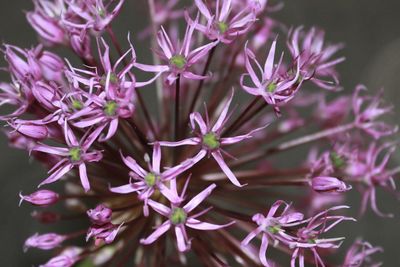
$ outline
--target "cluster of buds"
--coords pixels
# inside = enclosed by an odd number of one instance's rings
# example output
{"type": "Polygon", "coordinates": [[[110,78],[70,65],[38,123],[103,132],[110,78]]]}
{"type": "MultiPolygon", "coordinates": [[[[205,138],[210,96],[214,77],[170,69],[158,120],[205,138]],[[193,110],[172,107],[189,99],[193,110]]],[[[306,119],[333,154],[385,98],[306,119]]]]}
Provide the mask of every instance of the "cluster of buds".
{"type": "MultiPolygon", "coordinates": [[[[7,127],[5,133],[12,147],[24,150],[48,169],[48,175],[37,184],[50,188],[54,182],[65,185],[65,191],[40,190],[28,195],[19,194],[22,200],[43,209],[32,213],[32,218],[47,224],[87,217],[85,229],[61,235],[54,233],[36,234],[26,240],[24,247],[59,251],[42,267],[68,267],[86,263],[96,266],[185,266],[304,266],[308,264],[331,266],[339,264],[329,257],[341,248],[344,237],[324,237],[327,232],[343,221],[356,221],[352,216],[343,214],[347,192],[356,187],[362,194],[361,215],[370,207],[378,216],[391,217],[377,209],[376,191],[382,188],[395,193],[395,177],[400,168],[391,166],[390,158],[397,147],[392,139],[398,128],[380,119],[393,108],[382,103],[382,92],[369,97],[364,86],[357,86],[352,95],[337,95],[341,88],[337,66],[345,57],[335,56],[343,45],[327,43],[323,30],[314,27],[307,31],[301,26],[287,32],[272,16],[282,5],[271,6],[268,0],[197,0],[183,8],[184,0],[148,0],[150,26],[136,36],[128,35],[125,52],[111,25],[124,5],[124,1],[92,0],[34,0],[35,10],[27,13],[28,21],[40,36],[41,44],[29,50],[7,44],[3,50],[11,80],[0,84],[0,119],[7,127]],[[82,67],[76,66],[47,50],[46,46],[68,46],[82,61],[82,67]],[[143,38],[151,39],[153,62],[145,62],[135,49],[141,45],[143,38]],[[296,149],[297,165],[286,166],[287,158],[283,153],[296,149]],[[285,35],[289,58],[279,51],[279,43],[283,43],[285,35]],[[289,256],[274,259],[270,250],[278,250],[289,256]],[[53,211],[63,203],[68,213],[53,211]],[[184,38],[178,38],[179,28],[184,23],[184,38]],[[300,188],[289,195],[281,188],[300,188]],[[266,215],[261,214],[266,204],[271,207],[266,215]],[[138,82],[138,73],[150,76],[138,82]],[[87,245],[71,246],[85,240],[87,245]],[[237,91],[243,91],[244,96],[239,99],[237,91]],[[114,52],[120,56],[116,60],[111,57],[114,52]]],[[[382,249],[357,240],[349,250],[342,266],[375,266],[370,256],[382,249]]]]}

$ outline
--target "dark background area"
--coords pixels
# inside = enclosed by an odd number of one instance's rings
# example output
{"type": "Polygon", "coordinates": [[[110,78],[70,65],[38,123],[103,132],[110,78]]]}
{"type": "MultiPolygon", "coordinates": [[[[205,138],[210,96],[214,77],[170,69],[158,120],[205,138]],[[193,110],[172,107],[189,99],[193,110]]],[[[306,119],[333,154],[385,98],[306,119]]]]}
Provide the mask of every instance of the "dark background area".
{"type": "MultiPolygon", "coordinates": [[[[400,14],[400,0],[293,0],[285,2],[285,6],[283,10],[273,15],[287,25],[303,25],[307,27],[317,25],[325,29],[327,33],[327,39],[334,42],[343,42],[347,45],[342,53],[346,56],[347,61],[339,67],[345,89],[350,90],[358,83],[364,83],[373,91],[383,86],[386,90],[386,98],[396,106],[396,114],[400,114],[400,14]]],[[[18,208],[18,192],[22,190],[27,193],[33,190],[38,182],[44,178],[45,173],[39,165],[29,161],[26,153],[8,148],[6,138],[0,134],[0,177],[1,181],[0,192],[0,238],[0,266],[10,267],[31,266],[45,260],[38,253],[33,251],[23,254],[22,247],[24,240],[33,233],[46,230],[30,220],[29,213],[33,210],[27,205],[18,208]]],[[[355,224],[347,223],[343,230],[349,238],[346,247],[354,237],[362,236],[374,244],[383,246],[386,252],[379,257],[385,261],[384,266],[400,266],[399,242],[400,238],[399,223],[399,202],[393,197],[381,194],[378,198],[379,205],[385,211],[392,211],[397,216],[393,219],[382,219],[369,212],[355,224]]],[[[32,6],[31,1],[8,1],[3,0],[0,4],[0,38],[2,42],[14,44],[23,47],[30,47],[37,42],[36,35],[26,22],[23,10],[30,10],[32,6]]],[[[129,30],[133,32],[145,26],[147,18],[143,16],[146,6],[144,0],[127,0],[125,10],[118,20],[116,27],[120,36],[129,30]]],[[[358,195],[351,198],[350,203],[359,203],[358,195]]],[[[396,115],[395,119],[400,123],[400,116],[396,115]]],[[[7,80],[3,72],[0,77],[7,80]]],[[[400,157],[397,152],[397,163],[400,157]]]]}

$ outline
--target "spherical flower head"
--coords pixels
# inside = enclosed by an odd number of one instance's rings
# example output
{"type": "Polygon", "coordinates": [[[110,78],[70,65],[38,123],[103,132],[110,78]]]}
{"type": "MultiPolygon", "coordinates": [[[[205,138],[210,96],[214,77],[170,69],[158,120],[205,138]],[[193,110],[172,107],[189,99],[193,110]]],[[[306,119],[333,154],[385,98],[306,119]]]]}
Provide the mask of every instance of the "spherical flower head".
{"type": "Polygon", "coordinates": [[[59,199],[59,194],[53,191],[49,190],[39,190],[29,195],[24,196],[21,192],[20,195],[20,206],[23,201],[26,201],[36,206],[42,206],[44,207],[55,204],[59,199]]]}

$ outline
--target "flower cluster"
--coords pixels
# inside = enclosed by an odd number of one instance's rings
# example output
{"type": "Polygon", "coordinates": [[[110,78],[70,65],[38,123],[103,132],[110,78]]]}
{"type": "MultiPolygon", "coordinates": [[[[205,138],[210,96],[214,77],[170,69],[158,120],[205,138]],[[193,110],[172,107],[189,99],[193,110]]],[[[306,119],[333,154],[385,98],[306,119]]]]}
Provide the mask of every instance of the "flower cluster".
{"type": "MultiPolygon", "coordinates": [[[[27,19],[39,36],[41,44],[28,50],[5,43],[3,51],[11,81],[0,83],[0,120],[7,126],[4,131],[12,147],[24,150],[48,169],[48,176],[38,181],[39,190],[28,195],[20,194],[20,204],[29,203],[39,208],[31,216],[42,223],[49,224],[86,217],[86,227],[78,232],[35,234],[26,240],[24,247],[59,251],[42,267],[67,267],[88,264],[95,266],[198,266],[304,266],[309,263],[318,266],[339,265],[328,256],[340,249],[345,237],[326,237],[327,232],[343,221],[356,221],[353,217],[343,214],[347,192],[356,187],[362,193],[361,214],[370,206],[378,216],[391,217],[378,209],[376,191],[382,188],[395,193],[395,177],[400,168],[391,166],[390,158],[396,148],[396,141],[390,140],[398,128],[380,119],[393,109],[382,102],[382,92],[370,97],[364,85],[357,86],[353,94],[337,95],[341,88],[337,66],[345,57],[334,56],[343,46],[327,42],[323,31],[315,27],[308,30],[301,26],[286,32],[272,16],[282,5],[271,6],[268,0],[240,0],[195,1],[189,6],[178,0],[148,0],[150,26],[137,35],[128,34],[125,52],[111,22],[117,19],[125,1],[91,0],[34,0],[35,8],[27,13],[27,19]],[[68,47],[82,60],[81,66],[51,52],[53,46],[68,47]],[[150,41],[153,62],[146,62],[147,55],[135,54],[144,41],[150,41]],[[293,154],[300,159],[295,166],[285,166],[286,156],[282,153],[302,147],[293,154]],[[270,250],[278,250],[289,256],[274,259],[270,250]],[[298,187],[295,194],[284,194],[282,188],[298,187]],[[286,42],[289,56],[285,56],[279,45],[286,42]],[[64,190],[52,189],[54,183],[66,185],[64,190]],[[178,33],[182,23],[186,29],[181,39],[178,33]],[[266,204],[271,207],[266,215],[261,213],[266,204]],[[55,208],[62,203],[67,208],[62,211],[55,208]],[[246,95],[239,98],[237,91],[242,91],[246,95]]],[[[376,266],[369,257],[380,250],[363,241],[357,241],[349,250],[342,266],[376,266]]]]}

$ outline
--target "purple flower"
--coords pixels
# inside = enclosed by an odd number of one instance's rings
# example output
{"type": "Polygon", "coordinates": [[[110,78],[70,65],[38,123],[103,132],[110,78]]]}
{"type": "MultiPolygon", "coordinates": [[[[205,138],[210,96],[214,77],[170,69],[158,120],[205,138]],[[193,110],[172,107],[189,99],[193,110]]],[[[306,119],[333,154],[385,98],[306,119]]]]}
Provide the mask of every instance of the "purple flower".
{"type": "Polygon", "coordinates": [[[129,184],[110,188],[110,191],[114,193],[125,194],[136,192],[138,193],[139,197],[144,203],[143,211],[145,216],[149,216],[148,202],[157,188],[167,199],[168,199],[172,202],[176,200],[173,192],[164,184],[167,182],[172,180],[190,168],[200,160],[201,160],[202,156],[198,156],[184,161],[178,165],[161,172],[161,149],[159,143],[155,143],[153,149],[152,162],[148,164],[148,171],[144,169],[131,157],[125,157],[122,155],[123,162],[131,169],[130,175],[132,180],[136,180],[136,182],[130,182],[129,184]]]}
{"type": "Polygon", "coordinates": [[[374,138],[379,139],[384,136],[392,135],[394,133],[398,131],[398,127],[389,125],[382,121],[376,121],[379,117],[393,110],[393,106],[381,106],[383,90],[381,90],[374,96],[361,96],[361,92],[367,90],[365,86],[359,84],[355,89],[353,97],[352,106],[355,117],[355,122],[356,126],[363,130],[374,138]]]}
{"type": "Polygon", "coordinates": [[[247,73],[241,76],[240,81],[242,88],[251,95],[260,96],[266,101],[266,103],[274,107],[275,111],[279,114],[279,106],[283,105],[291,100],[300,87],[302,83],[299,70],[299,65],[297,65],[297,70],[294,75],[282,75],[281,67],[283,55],[281,57],[278,64],[274,66],[276,45],[276,39],[271,47],[263,69],[261,67],[254,54],[249,48],[245,47],[245,62],[247,73]],[[261,73],[261,78],[258,77],[256,72],[253,67],[251,60],[256,64],[257,68],[261,73]],[[252,86],[247,86],[245,83],[245,78],[249,76],[253,84],[252,86]]]}
{"type": "Polygon", "coordinates": [[[97,205],[95,209],[91,209],[87,211],[87,214],[90,219],[94,224],[101,225],[106,224],[111,222],[112,210],[107,207],[103,204],[97,205]]]}
{"type": "Polygon", "coordinates": [[[118,15],[125,1],[126,0],[119,0],[115,5],[113,0],[106,1],[102,0],[86,0],[84,1],[67,1],[69,11],[75,15],[75,16],[79,17],[82,22],[83,23],[75,22],[75,20],[69,20],[67,16],[63,18],[62,23],[70,27],[80,29],[92,29],[96,32],[101,32],[108,27],[111,23],[118,15]],[[108,10],[113,4],[114,6],[111,11],[108,10]]]}
{"type": "Polygon", "coordinates": [[[340,193],[345,192],[351,189],[352,187],[348,185],[347,185],[342,181],[335,177],[317,176],[319,177],[316,177],[312,178],[310,183],[312,187],[312,189],[318,192],[335,192],[340,193]]]}
{"type": "Polygon", "coordinates": [[[291,32],[290,40],[288,42],[288,46],[293,58],[294,59],[299,61],[301,76],[304,80],[310,80],[319,87],[330,90],[337,89],[339,83],[337,71],[335,70],[335,66],[346,59],[342,57],[335,59],[330,59],[334,54],[344,46],[342,44],[328,45],[324,45],[324,31],[312,28],[307,32],[303,33],[303,27],[299,27],[291,32]],[[303,39],[301,44],[299,39],[303,39]],[[326,78],[332,79],[327,81],[326,78]]]}
{"type": "Polygon", "coordinates": [[[55,147],[44,144],[39,144],[32,148],[33,151],[38,151],[59,156],[63,158],[48,172],[53,173],[38,186],[46,184],[52,183],[58,180],[75,167],[79,167],[79,174],[83,188],[88,192],[90,189],[90,185],[86,169],[86,163],[91,162],[97,162],[101,160],[103,154],[99,151],[88,151],[90,147],[99,135],[101,129],[97,128],[95,131],[86,133],[78,143],[78,141],[76,136],[66,123],[65,124],[64,131],[67,148],[61,147],[55,147]]]}
{"type": "Polygon", "coordinates": [[[75,247],[71,247],[64,249],[59,255],[54,257],[51,259],[45,264],[38,266],[41,267],[72,267],[76,262],[80,260],[80,256],[82,249],[75,247]]]}
{"type": "Polygon", "coordinates": [[[262,234],[262,241],[259,252],[259,256],[261,263],[265,266],[272,266],[266,258],[266,253],[268,246],[271,241],[278,242],[282,242],[283,244],[287,244],[297,239],[289,234],[283,229],[286,227],[293,227],[302,224],[304,216],[302,213],[290,211],[290,205],[282,201],[276,201],[271,207],[267,215],[257,214],[253,215],[252,219],[258,226],[256,229],[249,233],[246,237],[241,243],[242,246],[247,246],[257,235],[262,234]],[[284,207],[282,212],[277,215],[278,211],[282,205],[284,207]]]}
{"type": "Polygon", "coordinates": [[[34,205],[39,206],[48,206],[54,204],[58,201],[59,197],[60,196],[56,193],[52,191],[48,190],[39,190],[27,196],[22,195],[22,192],[20,192],[20,206],[23,201],[26,201],[34,205]]]}
{"type": "Polygon", "coordinates": [[[318,265],[325,266],[325,265],[318,252],[317,248],[328,249],[335,249],[339,248],[344,237],[334,238],[321,238],[320,236],[326,233],[342,221],[355,221],[355,219],[349,217],[333,215],[329,215],[329,212],[350,207],[344,206],[336,206],[319,213],[308,220],[307,226],[298,229],[297,234],[297,240],[289,243],[289,247],[293,249],[293,252],[291,262],[291,267],[295,267],[297,258],[299,261],[299,266],[304,266],[305,250],[310,250],[314,257],[315,264],[318,265]]]}
{"type": "Polygon", "coordinates": [[[12,112],[4,115],[0,114],[0,120],[4,120],[18,116],[24,113],[28,108],[32,99],[32,94],[30,90],[25,86],[19,83],[13,79],[13,83],[8,83],[0,82],[0,108],[7,106],[15,106],[14,111],[10,111],[12,112]]]}
{"type": "MultiPolygon", "coordinates": [[[[178,250],[181,252],[185,252],[189,250],[191,245],[191,241],[188,237],[185,226],[197,230],[207,231],[210,230],[217,230],[232,225],[234,221],[224,225],[218,225],[200,221],[196,218],[206,213],[209,209],[204,210],[196,214],[189,215],[195,208],[209,196],[216,186],[215,184],[212,184],[194,197],[183,206],[174,204],[172,204],[170,208],[160,203],[150,199],[148,203],[156,212],[168,218],[168,220],[158,226],[156,230],[148,237],[140,240],[141,243],[147,245],[154,242],[172,227],[174,227],[177,243],[178,250]]],[[[183,196],[185,193],[185,188],[182,194],[183,196]]],[[[180,201],[180,198],[175,200],[180,201]]]]}
{"type": "Polygon", "coordinates": [[[373,246],[369,243],[359,239],[354,242],[354,243],[348,250],[346,255],[345,260],[342,266],[345,267],[360,267],[364,266],[373,267],[378,267],[382,265],[382,263],[373,263],[370,256],[378,252],[383,252],[383,249],[380,247],[375,247],[373,246]]]}
{"type": "Polygon", "coordinates": [[[221,135],[228,118],[228,111],[234,95],[232,90],[232,93],[222,110],[215,124],[211,127],[210,123],[204,121],[199,112],[190,113],[190,123],[193,130],[196,130],[196,124],[200,127],[200,132],[194,137],[175,142],[160,142],[161,146],[175,147],[185,145],[196,145],[201,146],[201,150],[194,158],[204,158],[207,154],[213,157],[230,181],[235,185],[241,187],[243,186],[236,177],[225,162],[221,153],[226,153],[221,147],[225,145],[231,145],[253,137],[250,135],[266,127],[259,128],[243,135],[232,137],[221,137],[221,135]]]}
{"type": "Polygon", "coordinates": [[[170,38],[162,26],[161,29],[158,33],[157,38],[158,44],[162,51],[157,51],[157,53],[166,64],[164,65],[152,66],[138,63],[134,65],[140,69],[149,72],[168,73],[167,80],[170,85],[180,76],[184,77],[190,80],[200,80],[205,79],[209,76],[204,76],[193,73],[190,68],[205,56],[217,43],[213,42],[199,47],[195,49],[191,48],[192,44],[193,34],[197,20],[193,24],[187,26],[183,41],[181,45],[174,45],[170,38]]]}
{"type": "Polygon", "coordinates": [[[117,235],[123,225],[123,223],[119,225],[115,225],[111,223],[108,223],[100,225],[95,224],[91,226],[88,230],[86,237],[86,241],[87,241],[91,238],[95,238],[95,246],[99,246],[104,242],[105,244],[109,244],[113,242],[117,235]]]}
{"type": "Polygon", "coordinates": [[[40,235],[37,232],[36,234],[28,238],[25,242],[24,247],[24,251],[26,251],[30,248],[36,248],[44,250],[49,250],[53,249],[57,247],[67,238],[66,236],[53,233],[51,233],[40,235]]]}
{"type": "Polygon", "coordinates": [[[201,14],[205,17],[206,23],[205,25],[200,24],[192,20],[188,14],[185,15],[188,24],[194,27],[199,31],[206,35],[211,41],[217,40],[224,43],[229,44],[235,40],[239,36],[247,32],[256,20],[256,11],[250,6],[244,8],[236,14],[232,14],[232,0],[217,0],[214,7],[216,12],[214,14],[203,0],[195,0],[196,5],[201,14]]]}
{"type": "Polygon", "coordinates": [[[376,201],[376,187],[382,187],[390,191],[394,191],[396,188],[393,176],[400,171],[396,168],[392,170],[387,169],[391,155],[395,152],[396,147],[394,143],[389,142],[381,145],[375,143],[371,143],[367,151],[360,150],[347,161],[347,165],[344,171],[349,176],[348,180],[359,183],[359,187],[363,193],[361,208],[360,214],[363,214],[367,207],[368,201],[369,201],[373,211],[378,215],[384,217],[392,217],[392,214],[384,214],[378,209],[376,201]]]}
{"type": "Polygon", "coordinates": [[[36,140],[42,140],[48,137],[49,135],[49,131],[47,127],[42,125],[38,125],[31,123],[27,122],[23,122],[19,123],[9,122],[9,125],[13,128],[19,133],[36,140]]]}
{"type": "Polygon", "coordinates": [[[65,6],[64,1],[50,1],[39,0],[35,1],[34,0],[35,10],[27,13],[26,16],[29,23],[38,34],[46,43],[50,45],[61,44],[65,44],[67,37],[66,32],[64,28],[60,22],[61,13],[65,11],[65,6]]]}

